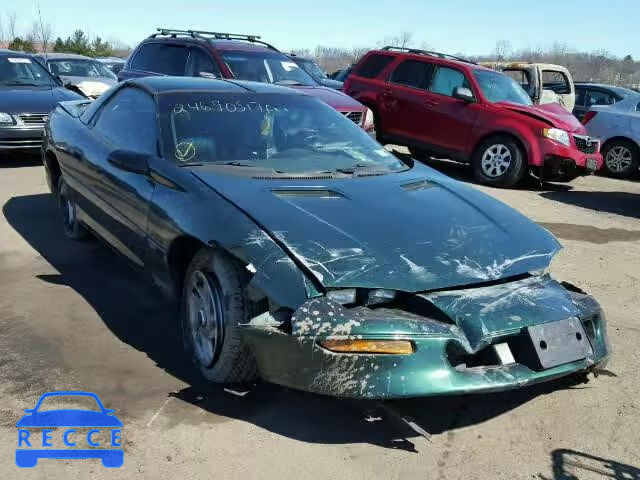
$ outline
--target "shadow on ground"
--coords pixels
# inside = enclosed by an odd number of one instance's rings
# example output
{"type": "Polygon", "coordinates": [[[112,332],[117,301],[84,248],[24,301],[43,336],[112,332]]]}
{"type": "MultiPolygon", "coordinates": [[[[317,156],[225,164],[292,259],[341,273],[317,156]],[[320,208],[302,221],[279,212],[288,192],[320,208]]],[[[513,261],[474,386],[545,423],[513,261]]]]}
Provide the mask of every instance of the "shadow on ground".
{"type": "Polygon", "coordinates": [[[539,478],[545,480],[578,480],[585,475],[591,477],[595,474],[605,478],[620,480],[640,480],[640,469],[636,467],[589,454],[567,449],[557,449],[552,452],[551,456],[553,476],[551,479],[539,474],[539,478]]]}
{"type": "Polygon", "coordinates": [[[601,212],[606,212],[634,218],[640,218],[640,193],[622,192],[594,191],[575,191],[571,192],[553,191],[541,193],[542,197],[552,200],[568,204],[601,212]]]}
{"type": "Polygon", "coordinates": [[[42,161],[39,153],[29,153],[21,152],[8,154],[0,152],[0,170],[4,168],[19,168],[31,166],[42,166],[42,161]]]}
{"type": "MultiPolygon", "coordinates": [[[[169,397],[175,398],[214,414],[210,416],[188,414],[171,419],[171,408],[162,414],[168,422],[195,423],[219,421],[225,417],[250,422],[269,431],[302,441],[327,444],[367,443],[412,452],[416,451],[415,437],[425,436],[480,423],[514,409],[536,397],[563,388],[574,388],[582,379],[575,377],[515,392],[485,396],[481,400],[476,396],[423,399],[383,402],[342,400],[304,393],[264,383],[253,384],[246,395],[240,396],[221,387],[202,382],[185,359],[178,325],[176,306],[166,300],[123,260],[96,241],[72,242],[64,237],[53,198],[47,194],[13,197],[2,208],[8,223],[60,274],[39,276],[42,281],[69,286],[87,301],[117,338],[144,353],[160,367],[190,386],[178,392],[168,393],[169,397]],[[406,422],[412,422],[428,433],[417,431],[406,422]]],[[[154,378],[147,380],[153,387],[154,378]]],[[[90,391],[95,385],[85,385],[90,391]]]]}

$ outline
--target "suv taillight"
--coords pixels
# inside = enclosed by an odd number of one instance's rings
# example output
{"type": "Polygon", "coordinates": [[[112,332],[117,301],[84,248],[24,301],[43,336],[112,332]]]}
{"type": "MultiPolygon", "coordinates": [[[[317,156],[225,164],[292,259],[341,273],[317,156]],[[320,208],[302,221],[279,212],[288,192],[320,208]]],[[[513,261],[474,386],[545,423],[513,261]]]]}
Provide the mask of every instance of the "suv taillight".
{"type": "Polygon", "coordinates": [[[597,115],[597,112],[595,111],[588,111],[585,115],[582,120],[582,124],[585,125],[597,115]]]}

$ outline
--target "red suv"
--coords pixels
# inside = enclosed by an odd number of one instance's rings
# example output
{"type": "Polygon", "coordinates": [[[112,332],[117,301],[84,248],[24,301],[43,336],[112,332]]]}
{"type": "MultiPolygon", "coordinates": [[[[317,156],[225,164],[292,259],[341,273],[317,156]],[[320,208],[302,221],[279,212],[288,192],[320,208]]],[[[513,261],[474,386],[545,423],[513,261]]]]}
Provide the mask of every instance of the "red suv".
{"type": "Polygon", "coordinates": [[[558,104],[534,105],[522,87],[508,76],[459,58],[434,52],[391,47],[366,53],[344,83],[344,91],[373,110],[377,135],[380,142],[407,146],[414,156],[440,155],[472,164],[475,176],[482,183],[498,186],[513,186],[523,178],[528,170],[536,177],[557,181],[569,181],[580,175],[594,172],[603,165],[599,141],[586,135],[585,129],[572,114],[558,104]]]}
{"type": "Polygon", "coordinates": [[[156,33],[143,40],[135,49],[118,75],[119,80],[155,75],[194,76],[255,81],[286,86],[300,90],[323,101],[334,108],[373,135],[373,115],[366,107],[342,92],[319,85],[311,76],[288,57],[269,44],[260,40],[260,36],[189,30],[182,30],[159,28],[156,33]]]}

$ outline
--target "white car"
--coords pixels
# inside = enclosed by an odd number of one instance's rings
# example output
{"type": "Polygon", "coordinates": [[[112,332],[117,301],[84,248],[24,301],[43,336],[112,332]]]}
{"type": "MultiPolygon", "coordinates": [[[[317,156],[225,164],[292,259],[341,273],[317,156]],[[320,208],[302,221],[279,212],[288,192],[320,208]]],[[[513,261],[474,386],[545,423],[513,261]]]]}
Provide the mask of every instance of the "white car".
{"type": "Polygon", "coordinates": [[[604,158],[604,170],[608,175],[618,178],[628,178],[638,171],[640,164],[640,93],[628,97],[612,105],[595,105],[584,115],[583,122],[589,135],[600,139],[602,143],[601,151],[604,158]]]}

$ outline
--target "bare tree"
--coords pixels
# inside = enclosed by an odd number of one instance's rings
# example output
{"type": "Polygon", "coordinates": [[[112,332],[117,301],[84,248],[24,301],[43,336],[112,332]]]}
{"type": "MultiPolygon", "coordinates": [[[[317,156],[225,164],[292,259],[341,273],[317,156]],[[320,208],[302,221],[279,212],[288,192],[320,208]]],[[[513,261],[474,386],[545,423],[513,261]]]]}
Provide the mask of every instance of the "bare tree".
{"type": "Polygon", "coordinates": [[[500,40],[496,42],[494,53],[497,61],[502,61],[506,60],[511,57],[512,50],[512,46],[510,40],[500,40]]]}
{"type": "Polygon", "coordinates": [[[384,46],[388,45],[402,48],[406,48],[410,47],[413,42],[413,33],[405,31],[398,34],[390,36],[385,37],[377,44],[380,46],[384,46]]]}
{"type": "Polygon", "coordinates": [[[53,28],[49,22],[44,22],[41,13],[39,4],[37,7],[38,20],[33,23],[33,30],[32,28],[33,35],[36,41],[40,43],[42,48],[43,52],[49,52],[50,48],[50,44],[53,37],[53,28]]]}
{"type": "Polygon", "coordinates": [[[16,27],[16,13],[14,12],[9,12],[6,14],[7,20],[7,33],[9,40],[9,41],[13,41],[17,36],[16,27]]]}

